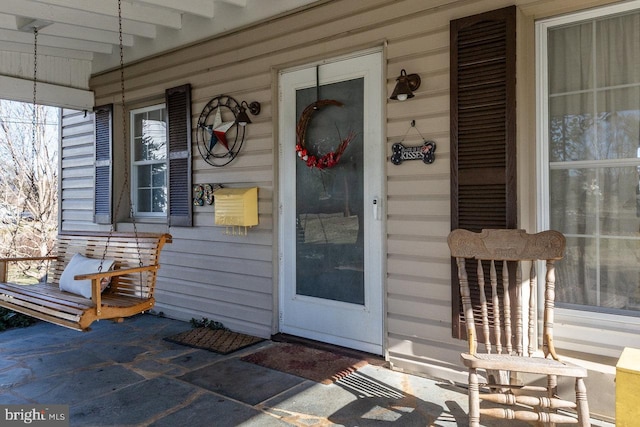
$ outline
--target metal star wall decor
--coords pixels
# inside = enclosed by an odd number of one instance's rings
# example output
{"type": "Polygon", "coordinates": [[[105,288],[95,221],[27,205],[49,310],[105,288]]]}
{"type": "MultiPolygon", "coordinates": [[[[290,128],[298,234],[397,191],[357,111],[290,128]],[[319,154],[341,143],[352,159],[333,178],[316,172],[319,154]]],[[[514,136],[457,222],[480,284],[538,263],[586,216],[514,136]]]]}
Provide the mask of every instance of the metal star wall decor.
{"type": "MultiPolygon", "coordinates": [[[[246,109],[233,98],[227,95],[219,95],[208,102],[203,109],[199,118],[197,126],[197,139],[198,149],[203,159],[212,166],[220,167],[228,164],[236,158],[245,140],[246,124],[243,120],[238,120],[239,113],[246,109]]],[[[249,110],[254,116],[260,113],[260,104],[256,102],[248,104],[249,110]]]]}

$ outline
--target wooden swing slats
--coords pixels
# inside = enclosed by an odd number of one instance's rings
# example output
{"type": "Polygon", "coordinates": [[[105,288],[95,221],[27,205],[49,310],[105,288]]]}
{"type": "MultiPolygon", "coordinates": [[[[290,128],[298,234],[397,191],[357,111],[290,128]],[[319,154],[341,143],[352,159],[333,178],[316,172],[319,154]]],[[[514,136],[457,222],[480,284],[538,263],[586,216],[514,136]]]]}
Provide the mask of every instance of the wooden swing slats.
{"type": "Polygon", "coordinates": [[[69,300],[64,300],[54,295],[50,295],[47,291],[47,289],[42,289],[47,285],[31,285],[27,288],[26,286],[21,286],[17,290],[10,288],[2,288],[2,292],[0,296],[4,301],[12,302],[16,304],[25,303],[36,303],[41,304],[46,303],[47,306],[58,310],[73,311],[74,308],[79,313],[83,311],[87,305],[71,300],[71,295],[69,300]],[[30,291],[27,293],[24,291],[26,290],[30,291]]]}
{"type": "Polygon", "coordinates": [[[44,312],[51,314],[57,314],[59,317],[71,320],[80,316],[84,310],[80,307],[72,305],[61,304],[61,303],[55,301],[26,296],[23,294],[16,294],[8,295],[12,292],[3,292],[3,293],[0,297],[5,301],[33,310],[41,310],[44,312]],[[5,299],[7,294],[9,298],[5,299]]]}
{"type": "Polygon", "coordinates": [[[171,243],[172,235],[166,234],[113,232],[108,233],[76,232],[72,234],[60,234],[57,239],[53,257],[15,258],[0,258],[0,306],[69,328],[79,330],[87,330],[93,321],[101,319],[112,319],[117,320],[149,310],[155,303],[154,292],[160,253],[165,243],[171,243]],[[114,270],[100,272],[89,272],[75,276],[75,280],[92,280],[92,299],[59,290],[59,279],[67,264],[77,252],[91,258],[115,260],[114,270]],[[53,261],[52,270],[47,283],[32,285],[19,285],[7,283],[7,270],[9,262],[44,261],[53,261]],[[103,278],[111,279],[110,286],[101,294],[99,284],[103,278]]]}

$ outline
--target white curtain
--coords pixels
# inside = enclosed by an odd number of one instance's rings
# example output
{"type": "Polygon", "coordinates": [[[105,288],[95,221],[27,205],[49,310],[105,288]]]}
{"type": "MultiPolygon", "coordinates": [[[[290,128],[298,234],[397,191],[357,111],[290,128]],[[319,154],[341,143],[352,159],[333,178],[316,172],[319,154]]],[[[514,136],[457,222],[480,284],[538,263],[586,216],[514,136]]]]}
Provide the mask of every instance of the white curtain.
{"type": "Polygon", "coordinates": [[[548,35],[549,91],[549,148],[550,226],[568,235],[568,245],[565,258],[559,265],[558,302],[608,308],[640,311],[640,191],[639,182],[640,160],[640,10],[622,15],[601,18],[550,29],[548,35]]]}

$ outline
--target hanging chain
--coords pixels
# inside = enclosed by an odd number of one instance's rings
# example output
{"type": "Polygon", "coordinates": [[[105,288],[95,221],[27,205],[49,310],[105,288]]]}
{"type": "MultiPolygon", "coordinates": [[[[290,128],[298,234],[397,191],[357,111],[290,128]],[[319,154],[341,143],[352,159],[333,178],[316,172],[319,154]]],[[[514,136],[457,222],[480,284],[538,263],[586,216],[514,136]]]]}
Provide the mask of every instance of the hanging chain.
{"type": "MultiPolygon", "coordinates": [[[[38,62],[37,58],[38,36],[39,32],[38,27],[34,25],[34,60],[33,83],[33,98],[32,103],[33,107],[32,126],[32,147],[33,161],[35,162],[37,155],[36,149],[37,139],[37,126],[39,122],[38,118],[37,99],[37,80],[38,62]]],[[[45,263],[45,280],[46,282],[49,269],[49,260],[47,259],[45,263]]],[[[53,245],[47,249],[46,257],[48,257],[53,249],[53,245]]],[[[32,188],[35,192],[35,175],[31,181],[32,188]]],[[[25,196],[25,206],[27,200],[25,196]]],[[[35,194],[33,190],[31,194],[35,194]]]]}
{"type": "Polygon", "coordinates": [[[319,65],[316,65],[316,103],[313,108],[315,110],[319,110],[319,108],[317,104],[320,99],[320,89],[319,70],[319,65]]]}
{"type": "Polygon", "coordinates": [[[37,114],[36,104],[37,100],[37,50],[38,28],[34,25],[34,60],[33,83],[33,107],[32,130],[32,145],[35,149],[36,136],[37,114]]]}
{"type": "MultiPolygon", "coordinates": [[[[129,181],[129,153],[127,141],[127,130],[125,94],[124,63],[124,50],[123,39],[122,16],[122,1],[118,0],[118,21],[119,43],[119,51],[120,61],[119,65],[120,73],[121,99],[122,125],[122,135],[124,162],[124,171],[123,175],[124,181],[119,194],[115,210],[115,218],[111,222],[111,231],[108,236],[99,271],[101,271],[107,252],[117,216],[119,212],[126,186],[129,181]]],[[[130,197],[130,216],[132,221],[138,254],[138,261],[139,267],[143,267],[142,255],[139,243],[138,234],[133,205],[130,197]]],[[[143,291],[143,276],[141,271],[140,273],[139,288],[140,298],[144,298],[143,291]]]]}
{"type": "MultiPolygon", "coordinates": [[[[125,98],[124,62],[123,41],[122,16],[121,0],[118,0],[118,14],[119,36],[119,51],[120,61],[119,65],[120,75],[121,97],[122,130],[122,135],[124,159],[124,184],[128,183],[129,177],[127,133],[126,117],[125,98]]],[[[123,185],[119,194],[116,206],[115,212],[116,218],[119,212],[125,189],[125,185],[123,185]]],[[[133,208],[131,205],[131,214],[133,219],[133,208]]],[[[112,230],[115,222],[116,221],[112,221],[112,230]]],[[[134,232],[135,230],[135,220],[134,222],[134,232]]]]}
{"type": "MultiPolygon", "coordinates": [[[[123,136],[122,134],[125,171],[124,172],[124,182],[129,184],[129,153],[127,139],[126,110],[125,105],[125,89],[124,66],[124,52],[123,39],[122,16],[122,5],[121,0],[118,0],[118,13],[119,35],[120,72],[121,94],[122,126],[123,136]]],[[[137,226],[131,197],[129,197],[129,209],[135,236],[139,267],[143,267],[143,263],[138,236],[137,226]]],[[[139,273],[139,288],[140,298],[144,298],[143,291],[143,274],[141,270],[139,273]]],[[[120,195],[116,212],[118,212],[125,186],[123,185],[122,190],[120,195]]]]}
{"type": "MultiPolygon", "coordinates": [[[[125,89],[124,66],[124,51],[123,40],[122,17],[122,11],[121,0],[118,1],[119,42],[120,66],[121,99],[122,122],[124,154],[125,160],[124,182],[129,183],[129,154],[127,140],[126,112],[125,105],[125,89]]],[[[144,265],[142,259],[139,243],[137,227],[133,205],[131,198],[130,199],[130,215],[136,239],[136,243],[139,259],[139,266],[142,267],[144,265]]],[[[122,196],[119,197],[118,208],[119,207],[122,196]]],[[[140,285],[142,288],[142,278],[141,276],[140,285]]],[[[140,289],[141,293],[142,295],[142,289],[140,289]]]]}
{"type": "MultiPolygon", "coordinates": [[[[37,26],[34,26],[34,65],[33,78],[32,118],[32,140],[31,138],[32,146],[32,153],[33,157],[32,161],[35,162],[36,129],[37,123],[37,110],[36,106],[37,98],[37,42],[38,30],[37,26]]],[[[9,245],[9,250],[13,249],[13,256],[18,256],[17,239],[23,212],[25,209],[27,202],[27,197],[26,194],[22,206],[21,212],[19,212],[17,216],[15,230],[11,234],[11,241],[9,245]]],[[[31,177],[31,186],[35,185],[34,177],[31,177]]]]}
{"type": "MultiPolygon", "coordinates": [[[[37,143],[37,127],[39,120],[38,120],[37,97],[37,57],[38,35],[38,30],[37,26],[34,26],[34,63],[33,86],[33,106],[32,129],[32,162],[36,165],[37,151],[36,147],[37,143]]],[[[36,174],[34,170],[30,179],[31,189],[31,193],[39,197],[37,194],[36,179],[36,174]]],[[[25,205],[27,200],[25,197],[25,205]]]]}

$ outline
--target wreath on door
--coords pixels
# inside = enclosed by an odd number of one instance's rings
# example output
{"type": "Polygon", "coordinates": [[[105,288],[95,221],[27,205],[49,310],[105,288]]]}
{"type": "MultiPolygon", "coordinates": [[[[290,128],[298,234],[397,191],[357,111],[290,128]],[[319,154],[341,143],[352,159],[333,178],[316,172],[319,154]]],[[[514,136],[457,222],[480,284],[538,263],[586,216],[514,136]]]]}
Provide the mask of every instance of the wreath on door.
{"type": "Polygon", "coordinates": [[[305,162],[308,167],[321,169],[331,168],[338,164],[339,160],[351,141],[355,138],[356,134],[350,131],[344,139],[343,139],[338,131],[338,136],[341,141],[337,149],[322,156],[310,153],[306,147],[306,132],[313,115],[313,113],[328,105],[343,106],[344,104],[340,101],[328,99],[324,99],[316,101],[305,108],[302,113],[297,125],[296,130],[297,143],[295,148],[298,156],[301,160],[305,162]]]}

